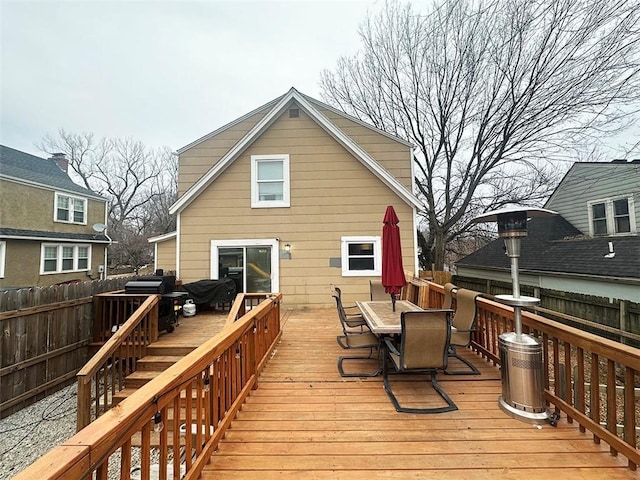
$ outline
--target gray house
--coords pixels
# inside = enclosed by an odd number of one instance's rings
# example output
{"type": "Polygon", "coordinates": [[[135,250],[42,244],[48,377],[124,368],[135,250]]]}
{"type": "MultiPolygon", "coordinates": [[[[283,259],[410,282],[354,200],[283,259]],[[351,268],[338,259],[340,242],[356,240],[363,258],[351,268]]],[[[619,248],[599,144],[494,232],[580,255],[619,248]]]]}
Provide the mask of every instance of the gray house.
{"type": "MultiPolygon", "coordinates": [[[[520,262],[520,284],[549,289],[640,302],[640,237],[637,232],[640,219],[640,160],[626,161],[617,160],[610,163],[575,163],[562,180],[544,207],[559,212],[559,216],[530,219],[527,237],[523,240],[520,262]]],[[[456,263],[457,275],[464,277],[473,277],[510,283],[510,262],[504,251],[502,240],[496,240],[456,263]]]]}

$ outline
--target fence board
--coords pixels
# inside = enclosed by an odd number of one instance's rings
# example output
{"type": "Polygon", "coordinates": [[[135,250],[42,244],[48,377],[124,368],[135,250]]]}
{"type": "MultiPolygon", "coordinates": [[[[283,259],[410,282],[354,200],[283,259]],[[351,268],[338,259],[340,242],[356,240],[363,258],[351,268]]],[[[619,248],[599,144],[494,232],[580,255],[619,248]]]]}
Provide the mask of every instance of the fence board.
{"type": "MultiPolygon", "coordinates": [[[[540,306],[546,309],[544,315],[552,319],[591,333],[594,333],[609,339],[626,343],[635,347],[640,347],[640,341],[633,339],[633,335],[625,336],[619,334],[623,332],[640,335],[640,303],[631,302],[627,300],[614,299],[610,301],[609,297],[601,297],[534,287],[527,285],[521,285],[521,294],[541,298],[540,306]],[[555,317],[548,311],[553,311],[581,319],[586,319],[594,323],[575,322],[561,315],[555,317]],[[598,324],[607,327],[599,329],[598,324]]],[[[509,283],[477,278],[456,276],[453,281],[458,286],[475,290],[491,295],[510,294],[513,286],[509,283]]]]}
{"type": "Polygon", "coordinates": [[[0,291],[0,419],[73,382],[77,371],[85,364],[93,332],[92,296],[96,294],[121,290],[130,278],[124,277],[116,279],[98,280],[79,284],[0,291]]]}

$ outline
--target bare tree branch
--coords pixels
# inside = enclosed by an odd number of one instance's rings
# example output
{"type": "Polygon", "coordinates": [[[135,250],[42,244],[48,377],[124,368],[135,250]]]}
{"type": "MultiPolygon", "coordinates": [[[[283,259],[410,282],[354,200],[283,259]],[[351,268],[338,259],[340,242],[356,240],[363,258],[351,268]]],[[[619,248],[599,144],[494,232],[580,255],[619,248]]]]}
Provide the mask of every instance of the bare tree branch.
{"type": "Polygon", "coordinates": [[[544,200],[555,186],[567,159],[586,158],[601,158],[596,144],[630,126],[640,98],[640,4],[634,0],[444,0],[432,4],[427,13],[418,12],[410,5],[391,0],[380,14],[369,17],[361,27],[362,50],[355,57],[339,59],[335,71],[324,70],[320,81],[324,99],[363,120],[415,143],[416,186],[425,203],[424,219],[428,230],[428,242],[436,267],[443,268],[446,245],[471,230],[470,219],[480,213],[509,203],[536,204],[544,200]]]}

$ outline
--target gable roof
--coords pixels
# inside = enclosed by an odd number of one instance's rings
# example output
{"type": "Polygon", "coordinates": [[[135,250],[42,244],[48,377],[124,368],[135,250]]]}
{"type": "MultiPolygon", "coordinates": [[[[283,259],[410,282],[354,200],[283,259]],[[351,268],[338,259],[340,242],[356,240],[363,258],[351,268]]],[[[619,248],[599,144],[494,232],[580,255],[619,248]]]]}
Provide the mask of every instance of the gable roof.
{"type": "Polygon", "coordinates": [[[6,146],[0,145],[0,177],[12,180],[52,189],[80,195],[100,200],[106,200],[90,190],[78,185],[72,181],[68,174],[61,169],[55,161],[38,157],[6,146]]]}
{"type": "MultiPolygon", "coordinates": [[[[565,273],[604,277],[627,278],[640,279],[640,236],[586,237],[562,217],[558,216],[531,219],[528,224],[528,236],[522,239],[519,267],[520,272],[534,272],[565,273]],[[613,244],[615,255],[611,258],[604,257],[609,253],[609,241],[613,244]]],[[[503,239],[498,239],[455,263],[462,266],[510,271],[510,258],[505,254],[503,239]]]]}
{"type": "MultiPolygon", "coordinates": [[[[296,102],[299,107],[322,128],[404,201],[409,205],[418,209],[424,209],[421,201],[401,183],[379,164],[365,151],[317,109],[319,102],[310,100],[292,87],[286,94],[268,103],[220,129],[219,129],[179,150],[179,154],[250,116],[255,114],[262,110],[270,109],[263,118],[243,137],[208,171],[180,198],[170,208],[170,214],[179,212],[187,206],[203,191],[268,128],[287,108],[291,102],[296,102]]],[[[397,140],[407,145],[405,141],[391,137],[397,140]]]]}
{"type": "MultiPolygon", "coordinates": [[[[561,192],[567,182],[571,181],[573,177],[582,175],[586,171],[597,169],[597,174],[604,178],[609,177],[613,174],[617,174],[615,178],[637,178],[640,173],[640,158],[628,161],[624,160],[614,160],[610,162],[575,162],[565,174],[545,203],[544,208],[550,208],[554,203],[559,192],[561,192]]],[[[579,176],[578,180],[582,180],[579,176]]]]}

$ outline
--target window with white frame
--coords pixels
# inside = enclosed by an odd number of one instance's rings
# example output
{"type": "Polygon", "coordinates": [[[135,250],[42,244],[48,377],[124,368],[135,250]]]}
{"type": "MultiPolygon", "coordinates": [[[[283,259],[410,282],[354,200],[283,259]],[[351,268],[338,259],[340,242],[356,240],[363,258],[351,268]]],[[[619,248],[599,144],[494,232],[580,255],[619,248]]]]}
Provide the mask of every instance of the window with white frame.
{"type": "Polygon", "coordinates": [[[285,154],[280,154],[276,155],[251,155],[251,208],[290,207],[289,165],[289,155],[285,154]]]}
{"type": "Polygon", "coordinates": [[[342,276],[377,276],[381,275],[381,238],[378,236],[346,236],[341,238],[341,254],[342,276]]]}
{"type": "Polygon", "coordinates": [[[6,242],[4,241],[0,241],[0,278],[4,278],[5,270],[6,248],[6,242]]]}
{"type": "Polygon", "coordinates": [[[636,233],[636,225],[634,211],[634,202],[632,196],[623,196],[588,202],[589,226],[591,236],[619,235],[632,234],[636,233]]]}
{"type": "Polygon", "coordinates": [[[57,244],[42,244],[41,251],[41,274],[64,273],[68,272],[83,271],[90,269],[91,246],[87,245],[57,244]]]}
{"type": "Polygon", "coordinates": [[[55,193],[55,212],[54,219],[58,222],[70,223],[87,224],[86,214],[87,216],[87,200],[83,198],[71,196],[59,193],[55,193]]]}

